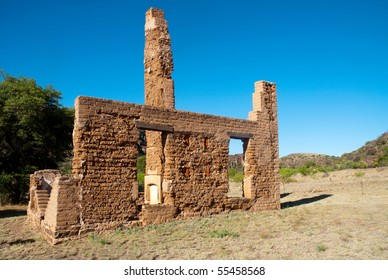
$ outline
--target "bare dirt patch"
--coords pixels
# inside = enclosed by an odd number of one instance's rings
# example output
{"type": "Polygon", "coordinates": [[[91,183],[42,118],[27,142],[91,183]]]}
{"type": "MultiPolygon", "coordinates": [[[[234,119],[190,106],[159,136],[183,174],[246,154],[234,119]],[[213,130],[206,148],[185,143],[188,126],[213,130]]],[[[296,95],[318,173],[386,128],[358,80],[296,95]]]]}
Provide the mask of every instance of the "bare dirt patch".
{"type": "Polygon", "coordinates": [[[238,212],[182,221],[176,221],[160,225],[152,225],[141,228],[128,229],[124,228],[99,234],[91,234],[83,239],[67,241],[55,246],[48,244],[40,233],[30,228],[26,221],[25,206],[0,207],[0,259],[388,259],[388,168],[361,170],[347,170],[324,174],[316,174],[310,177],[296,176],[298,182],[282,185],[282,209],[277,211],[251,212],[238,212]]]}

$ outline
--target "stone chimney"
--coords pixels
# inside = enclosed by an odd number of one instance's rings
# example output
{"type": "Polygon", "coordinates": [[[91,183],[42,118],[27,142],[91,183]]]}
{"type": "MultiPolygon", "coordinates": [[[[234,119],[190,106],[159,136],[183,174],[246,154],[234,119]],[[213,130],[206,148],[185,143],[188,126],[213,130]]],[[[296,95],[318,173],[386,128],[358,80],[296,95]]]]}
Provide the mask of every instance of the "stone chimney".
{"type": "MultiPolygon", "coordinates": [[[[174,82],[171,76],[173,69],[173,62],[171,48],[171,40],[169,35],[167,22],[164,18],[164,11],[155,8],[151,8],[146,12],[145,35],[144,64],[145,100],[145,105],[159,107],[169,109],[175,109],[174,82]]],[[[162,190],[164,167],[164,151],[163,140],[164,134],[160,131],[146,130],[146,139],[147,144],[146,151],[146,168],[144,194],[146,204],[160,204],[163,200],[162,190]]]]}
{"type": "Polygon", "coordinates": [[[167,22],[164,18],[164,11],[156,8],[150,8],[146,13],[145,36],[144,63],[145,99],[145,104],[147,105],[171,109],[175,109],[174,82],[171,76],[173,69],[173,63],[171,47],[171,40],[169,35],[167,22]]]}

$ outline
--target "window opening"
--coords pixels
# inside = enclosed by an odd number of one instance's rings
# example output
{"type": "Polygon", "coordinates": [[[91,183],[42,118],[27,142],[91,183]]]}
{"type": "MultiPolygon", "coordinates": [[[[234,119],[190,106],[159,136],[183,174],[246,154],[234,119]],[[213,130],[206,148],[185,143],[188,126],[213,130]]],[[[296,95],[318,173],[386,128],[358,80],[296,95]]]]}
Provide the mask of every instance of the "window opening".
{"type": "Polygon", "coordinates": [[[244,150],[245,145],[243,140],[231,138],[229,142],[228,174],[229,186],[227,197],[243,197],[244,166],[245,151],[244,150]]]}

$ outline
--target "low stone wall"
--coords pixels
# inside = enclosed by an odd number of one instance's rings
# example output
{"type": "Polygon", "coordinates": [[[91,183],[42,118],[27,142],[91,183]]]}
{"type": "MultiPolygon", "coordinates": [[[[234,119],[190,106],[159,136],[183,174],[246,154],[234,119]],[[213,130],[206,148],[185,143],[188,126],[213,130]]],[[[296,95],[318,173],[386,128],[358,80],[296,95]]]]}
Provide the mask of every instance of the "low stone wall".
{"type": "Polygon", "coordinates": [[[36,172],[30,176],[30,200],[27,211],[28,219],[34,226],[42,230],[48,240],[54,244],[61,240],[68,238],[74,237],[79,235],[80,223],[80,190],[77,179],[70,175],[61,175],[59,171],[55,170],[44,170],[36,172]]]}
{"type": "Polygon", "coordinates": [[[168,205],[143,205],[141,213],[141,220],[143,224],[143,225],[152,224],[158,224],[170,221],[177,217],[178,212],[176,207],[168,205]]]}

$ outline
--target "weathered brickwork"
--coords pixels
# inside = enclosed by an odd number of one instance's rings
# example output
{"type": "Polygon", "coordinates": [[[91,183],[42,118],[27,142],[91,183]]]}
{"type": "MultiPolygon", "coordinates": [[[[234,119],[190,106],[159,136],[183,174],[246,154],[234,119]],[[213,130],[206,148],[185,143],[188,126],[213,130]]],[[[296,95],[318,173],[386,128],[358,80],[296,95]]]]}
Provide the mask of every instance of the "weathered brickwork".
{"type": "Polygon", "coordinates": [[[33,226],[42,230],[49,241],[55,244],[59,240],[61,240],[78,235],[81,226],[80,221],[80,208],[81,202],[80,189],[78,184],[79,180],[69,175],[62,175],[56,170],[44,170],[36,172],[30,176],[30,200],[28,208],[28,219],[33,226]]]}
{"type": "Polygon", "coordinates": [[[174,87],[174,82],[171,76],[173,69],[173,63],[171,47],[171,39],[168,30],[167,22],[164,18],[164,13],[162,10],[151,8],[146,12],[145,37],[144,64],[145,86],[145,104],[148,105],[166,108],[175,108],[174,87]]]}
{"type": "Polygon", "coordinates": [[[249,114],[248,120],[236,119],[176,110],[175,106],[173,82],[171,76],[173,68],[169,34],[163,11],[151,8],[146,15],[145,80],[145,105],[141,105],[88,97],[78,97],[75,102],[75,123],[73,135],[74,153],[72,175],[64,176],[55,171],[40,171],[31,176],[29,219],[44,231],[49,240],[54,243],[72,236],[78,236],[91,231],[96,231],[123,226],[143,225],[151,223],[160,223],[175,219],[214,214],[235,210],[253,210],[280,209],[277,110],[276,84],[263,81],[256,82],[253,97],[253,110],[249,114]],[[229,197],[228,166],[229,142],[231,138],[243,140],[244,146],[244,179],[240,197],[229,197]],[[139,190],[136,164],[140,131],[146,131],[146,165],[144,190],[139,190]]]}
{"type": "Polygon", "coordinates": [[[114,227],[126,220],[134,220],[137,216],[137,210],[136,201],[138,197],[138,192],[136,177],[136,166],[138,134],[133,120],[129,120],[104,113],[93,116],[89,116],[86,122],[82,124],[82,128],[79,131],[76,123],[74,134],[74,154],[73,171],[76,176],[81,179],[80,184],[82,200],[81,213],[81,222],[87,231],[89,226],[96,227],[100,225],[106,227],[114,227]],[[126,208],[121,207],[126,204],[126,208]]]}

